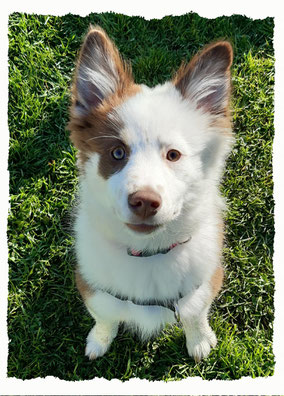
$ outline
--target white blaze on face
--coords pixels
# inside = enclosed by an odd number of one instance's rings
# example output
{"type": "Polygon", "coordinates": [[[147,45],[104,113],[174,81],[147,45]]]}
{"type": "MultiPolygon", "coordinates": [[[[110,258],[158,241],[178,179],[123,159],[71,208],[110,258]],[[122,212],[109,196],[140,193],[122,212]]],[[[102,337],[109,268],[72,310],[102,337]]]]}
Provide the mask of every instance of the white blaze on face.
{"type": "Polygon", "coordinates": [[[153,89],[143,87],[140,93],[129,99],[115,110],[125,126],[120,133],[120,137],[130,148],[130,157],[125,167],[119,172],[111,176],[108,182],[114,205],[118,208],[117,212],[123,221],[128,221],[132,214],[128,207],[127,199],[129,194],[142,190],[146,187],[151,189],[160,194],[162,201],[162,205],[155,217],[155,222],[169,222],[178,216],[185,200],[192,196],[191,186],[201,177],[202,168],[199,154],[204,146],[204,131],[207,120],[201,112],[190,108],[183,100],[172,84],[168,83],[153,89]],[[168,150],[178,150],[181,154],[181,158],[174,162],[168,161],[167,156],[168,150]]]}

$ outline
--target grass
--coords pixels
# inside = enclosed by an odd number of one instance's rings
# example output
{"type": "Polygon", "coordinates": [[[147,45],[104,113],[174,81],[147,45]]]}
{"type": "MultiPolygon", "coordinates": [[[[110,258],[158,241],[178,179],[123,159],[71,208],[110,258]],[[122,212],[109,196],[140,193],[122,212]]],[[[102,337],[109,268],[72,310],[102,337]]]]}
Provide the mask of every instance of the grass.
{"type": "Polygon", "coordinates": [[[134,377],[152,380],[174,381],[193,376],[200,376],[205,379],[237,379],[243,377],[273,376],[274,362],[272,347],[274,309],[273,305],[274,283],[272,261],[274,235],[272,161],[274,65],[273,36],[273,19],[255,20],[237,15],[209,20],[193,14],[147,21],[142,18],[109,13],[91,14],[85,18],[69,15],[58,17],[13,13],[9,19],[9,62],[10,82],[9,116],[10,146],[9,161],[11,206],[8,223],[9,267],[9,342],[8,376],[26,379],[51,375],[68,380],[81,380],[99,377],[127,380],[134,377]],[[75,288],[73,274],[74,258],[70,208],[73,204],[77,186],[74,148],[70,144],[66,125],[68,118],[69,91],[76,55],[89,23],[100,24],[115,41],[124,57],[131,60],[136,81],[152,85],[168,80],[183,58],[187,60],[204,45],[218,38],[228,38],[234,46],[235,58],[232,70],[234,91],[233,116],[236,143],[229,159],[222,185],[222,193],[228,200],[226,243],[224,249],[224,262],[226,270],[226,281],[222,292],[212,307],[211,323],[220,341],[208,358],[197,364],[187,356],[184,337],[181,329],[177,327],[166,329],[158,338],[143,344],[132,334],[120,332],[109,353],[96,361],[89,362],[84,355],[85,338],[94,321],[86,312],[75,288]]]}

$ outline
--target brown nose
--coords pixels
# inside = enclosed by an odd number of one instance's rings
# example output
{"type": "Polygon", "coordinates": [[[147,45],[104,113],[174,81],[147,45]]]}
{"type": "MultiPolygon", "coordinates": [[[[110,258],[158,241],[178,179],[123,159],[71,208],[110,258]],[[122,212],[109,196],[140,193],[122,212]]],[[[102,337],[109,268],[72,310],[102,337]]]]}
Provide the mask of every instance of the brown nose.
{"type": "Polygon", "coordinates": [[[155,215],[158,211],[161,205],[162,201],[160,195],[154,191],[150,189],[144,189],[131,194],[128,197],[128,204],[133,213],[140,218],[145,219],[155,215]]]}

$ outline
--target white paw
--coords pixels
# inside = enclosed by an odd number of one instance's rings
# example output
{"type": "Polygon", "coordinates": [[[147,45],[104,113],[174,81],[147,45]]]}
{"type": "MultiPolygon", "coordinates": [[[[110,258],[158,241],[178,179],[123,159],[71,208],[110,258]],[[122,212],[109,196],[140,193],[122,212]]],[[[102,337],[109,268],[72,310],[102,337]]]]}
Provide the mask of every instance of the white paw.
{"type": "Polygon", "coordinates": [[[87,338],[87,342],[85,351],[85,355],[89,357],[90,360],[93,360],[99,357],[104,355],[107,350],[109,346],[109,345],[102,344],[97,340],[88,340],[87,338]]]}
{"type": "Polygon", "coordinates": [[[94,326],[92,330],[90,332],[87,338],[86,348],[85,351],[85,355],[89,357],[90,360],[93,360],[104,355],[110,346],[113,338],[108,332],[102,332],[101,329],[97,329],[97,326],[94,326]]]}
{"type": "Polygon", "coordinates": [[[211,348],[216,346],[217,340],[215,334],[212,329],[208,329],[205,333],[197,332],[195,331],[186,335],[186,342],[188,353],[190,356],[194,358],[195,362],[198,362],[205,358],[209,355],[211,348]]]}

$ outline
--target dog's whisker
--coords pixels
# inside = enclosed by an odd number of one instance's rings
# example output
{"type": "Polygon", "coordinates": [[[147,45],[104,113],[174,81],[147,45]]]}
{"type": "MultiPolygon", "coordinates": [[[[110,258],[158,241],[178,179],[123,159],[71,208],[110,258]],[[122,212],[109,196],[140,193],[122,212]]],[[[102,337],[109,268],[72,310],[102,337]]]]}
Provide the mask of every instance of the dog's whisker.
{"type": "Polygon", "coordinates": [[[89,139],[86,140],[89,141],[97,139],[105,138],[116,139],[120,141],[122,140],[118,137],[113,135],[102,135],[104,136],[99,136],[93,137],[89,139]]]}

